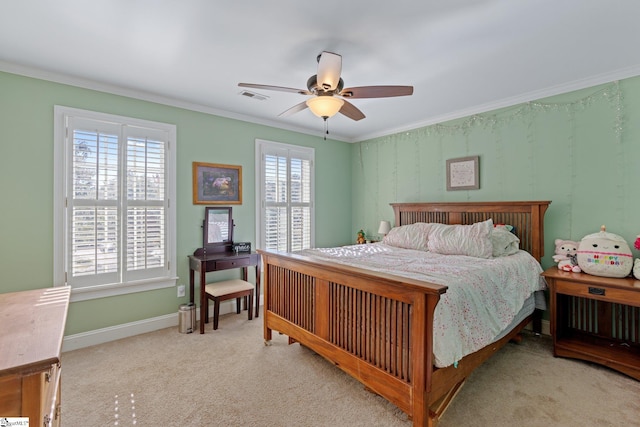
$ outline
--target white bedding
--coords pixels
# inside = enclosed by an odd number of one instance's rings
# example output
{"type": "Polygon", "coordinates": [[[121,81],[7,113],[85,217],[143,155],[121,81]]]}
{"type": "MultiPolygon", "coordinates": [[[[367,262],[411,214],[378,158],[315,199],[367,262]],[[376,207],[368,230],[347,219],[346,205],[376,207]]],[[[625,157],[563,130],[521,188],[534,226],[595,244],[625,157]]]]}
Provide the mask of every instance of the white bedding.
{"type": "Polygon", "coordinates": [[[302,255],[315,257],[357,267],[380,271],[448,286],[447,292],[442,295],[434,313],[434,354],[436,367],[445,367],[455,363],[463,357],[488,345],[510,324],[527,299],[533,292],[544,289],[546,285],[540,274],[543,268],[528,252],[520,251],[513,255],[488,259],[457,255],[442,255],[431,252],[399,248],[380,243],[332,248],[311,249],[297,252],[302,255]]]}

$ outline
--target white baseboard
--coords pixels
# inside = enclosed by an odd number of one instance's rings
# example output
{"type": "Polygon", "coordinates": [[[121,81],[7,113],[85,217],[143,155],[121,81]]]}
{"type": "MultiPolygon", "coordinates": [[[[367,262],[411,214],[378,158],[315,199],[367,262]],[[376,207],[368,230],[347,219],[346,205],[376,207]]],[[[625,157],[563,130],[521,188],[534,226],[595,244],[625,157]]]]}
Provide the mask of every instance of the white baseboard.
{"type": "Polygon", "coordinates": [[[75,334],[64,337],[62,351],[65,352],[108,342],[165,328],[178,326],[178,317],[177,312],[174,314],[170,314],[114,326],[75,334]]]}
{"type": "MultiPolygon", "coordinates": [[[[70,351],[116,340],[171,327],[177,327],[179,322],[178,312],[169,314],[143,320],[80,333],[66,336],[64,336],[62,352],[70,351]]],[[[235,300],[221,301],[220,308],[220,315],[222,315],[236,312],[236,307],[235,300]]],[[[196,317],[199,321],[199,310],[196,310],[196,317]]],[[[212,307],[210,307],[210,323],[212,316],[212,307]]],[[[261,306],[263,302],[261,298],[261,306]]]]}

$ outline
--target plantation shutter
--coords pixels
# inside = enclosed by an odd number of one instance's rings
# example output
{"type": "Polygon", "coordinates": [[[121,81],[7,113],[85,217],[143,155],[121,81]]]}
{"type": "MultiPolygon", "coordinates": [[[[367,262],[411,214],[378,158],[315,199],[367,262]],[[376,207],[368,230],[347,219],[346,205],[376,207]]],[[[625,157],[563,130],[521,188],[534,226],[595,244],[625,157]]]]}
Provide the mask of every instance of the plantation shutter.
{"type": "Polygon", "coordinates": [[[288,160],[286,156],[275,154],[265,154],[264,159],[265,221],[264,233],[265,239],[264,249],[286,251],[288,247],[288,226],[287,203],[288,196],[287,173],[287,166],[288,160]]]}
{"type": "Polygon", "coordinates": [[[124,175],[126,194],[124,201],[123,213],[126,217],[127,226],[123,237],[126,244],[126,258],[125,281],[142,279],[159,275],[164,268],[166,263],[165,208],[165,148],[167,141],[166,133],[156,130],[127,126],[125,130],[127,148],[126,155],[126,170],[124,175]]]}
{"type": "Polygon", "coordinates": [[[290,250],[294,251],[297,250],[307,249],[311,247],[311,177],[311,161],[307,159],[292,157],[289,160],[290,215],[291,221],[290,232],[290,250]]]}
{"type": "Polygon", "coordinates": [[[168,143],[168,135],[165,131],[84,118],[70,117],[68,121],[68,163],[70,167],[67,192],[67,283],[76,288],[113,284],[167,276],[166,189],[166,151],[168,143]]]}
{"type": "Polygon", "coordinates": [[[261,153],[261,163],[258,168],[261,172],[260,190],[262,194],[259,231],[259,247],[270,250],[289,251],[311,248],[313,241],[313,150],[273,143],[259,141],[258,146],[261,153]]]}

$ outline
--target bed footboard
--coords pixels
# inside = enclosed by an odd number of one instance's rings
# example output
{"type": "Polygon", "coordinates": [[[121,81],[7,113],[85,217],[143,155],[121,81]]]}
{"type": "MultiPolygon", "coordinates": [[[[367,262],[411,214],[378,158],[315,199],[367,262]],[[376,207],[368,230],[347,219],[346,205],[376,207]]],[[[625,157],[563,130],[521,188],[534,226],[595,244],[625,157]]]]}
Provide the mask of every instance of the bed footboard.
{"type": "Polygon", "coordinates": [[[261,251],[263,259],[265,308],[264,319],[264,337],[267,342],[271,340],[273,330],[283,333],[318,353],[364,384],[368,389],[386,398],[412,417],[415,425],[431,425],[429,413],[427,394],[430,390],[433,371],[432,348],[432,326],[435,307],[447,287],[384,274],[377,274],[360,269],[309,260],[301,256],[261,251]]]}

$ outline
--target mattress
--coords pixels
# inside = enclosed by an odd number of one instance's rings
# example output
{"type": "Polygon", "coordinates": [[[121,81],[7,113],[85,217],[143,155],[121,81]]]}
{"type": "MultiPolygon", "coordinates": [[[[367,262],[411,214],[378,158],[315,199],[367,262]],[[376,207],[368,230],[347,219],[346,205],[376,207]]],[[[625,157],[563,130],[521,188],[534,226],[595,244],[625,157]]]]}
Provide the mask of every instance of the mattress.
{"type": "Polygon", "coordinates": [[[521,251],[509,256],[488,259],[457,255],[442,255],[431,252],[399,248],[381,243],[333,248],[308,249],[296,253],[310,257],[448,286],[447,292],[442,295],[434,313],[433,339],[435,366],[444,367],[454,364],[465,356],[474,352],[497,340],[530,314],[536,306],[535,292],[547,287],[541,275],[542,267],[528,252],[521,251]]]}

